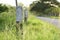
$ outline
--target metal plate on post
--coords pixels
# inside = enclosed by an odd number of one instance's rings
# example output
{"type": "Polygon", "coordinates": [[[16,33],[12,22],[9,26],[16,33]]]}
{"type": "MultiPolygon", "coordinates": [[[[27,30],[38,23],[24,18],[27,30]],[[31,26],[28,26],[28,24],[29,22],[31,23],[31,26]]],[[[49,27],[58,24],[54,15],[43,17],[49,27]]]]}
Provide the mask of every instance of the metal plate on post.
{"type": "Polygon", "coordinates": [[[22,7],[21,6],[17,6],[16,9],[16,21],[21,22],[23,19],[22,7]]]}

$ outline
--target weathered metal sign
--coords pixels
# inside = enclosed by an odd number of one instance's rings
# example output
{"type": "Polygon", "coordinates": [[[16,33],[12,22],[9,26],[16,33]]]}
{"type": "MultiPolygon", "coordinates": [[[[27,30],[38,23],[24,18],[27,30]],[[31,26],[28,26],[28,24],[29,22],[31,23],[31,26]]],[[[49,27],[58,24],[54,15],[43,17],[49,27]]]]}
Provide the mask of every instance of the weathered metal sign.
{"type": "Polygon", "coordinates": [[[17,6],[16,9],[16,21],[20,21],[20,23],[23,19],[22,7],[21,6],[17,6]]]}

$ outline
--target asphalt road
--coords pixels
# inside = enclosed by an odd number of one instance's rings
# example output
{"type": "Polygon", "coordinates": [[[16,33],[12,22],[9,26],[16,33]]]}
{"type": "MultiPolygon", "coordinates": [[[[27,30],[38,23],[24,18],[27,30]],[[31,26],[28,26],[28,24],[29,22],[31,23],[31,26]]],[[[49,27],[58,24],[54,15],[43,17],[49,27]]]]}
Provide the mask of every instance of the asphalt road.
{"type": "Polygon", "coordinates": [[[50,23],[54,25],[59,28],[60,28],[60,20],[58,19],[49,18],[45,17],[37,17],[37,18],[50,23]]]}

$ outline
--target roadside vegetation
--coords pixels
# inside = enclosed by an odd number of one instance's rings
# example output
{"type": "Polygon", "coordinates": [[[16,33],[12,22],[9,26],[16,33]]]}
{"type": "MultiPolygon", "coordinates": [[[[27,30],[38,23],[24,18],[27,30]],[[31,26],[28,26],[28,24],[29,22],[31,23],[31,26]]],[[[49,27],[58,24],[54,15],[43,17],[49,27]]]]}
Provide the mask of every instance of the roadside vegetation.
{"type": "Polygon", "coordinates": [[[60,12],[60,3],[56,0],[41,0],[37,1],[34,1],[30,6],[30,10],[32,13],[33,11],[35,15],[39,16],[48,17],[55,18],[59,18],[60,12]]]}
{"type": "MultiPolygon", "coordinates": [[[[23,21],[23,31],[24,35],[23,36],[24,40],[60,40],[60,29],[56,28],[55,26],[51,24],[38,19],[33,15],[30,13],[29,12],[28,19],[27,23],[24,23],[23,21]]],[[[4,12],[0,13],[0,40],[17,40],[16,35],[16,12],[14,7],[12,7],[7,11],[9,12],[4,12]]],[[[19,36],[19,40],[22,40],[20,38],[19,36]]]]}

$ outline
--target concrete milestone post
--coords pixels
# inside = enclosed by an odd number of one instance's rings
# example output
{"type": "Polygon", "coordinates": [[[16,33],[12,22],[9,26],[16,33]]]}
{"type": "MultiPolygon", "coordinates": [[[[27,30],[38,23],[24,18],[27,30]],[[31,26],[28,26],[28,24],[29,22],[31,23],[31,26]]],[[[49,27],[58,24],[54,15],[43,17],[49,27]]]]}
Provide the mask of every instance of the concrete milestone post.
{"type": "Polygon", "coordinates": [[[18,32],[20,27],[20,29],[21,33],[20,31],[21,35],[23,35],[23,31],[22,33],[23,29],[22,25],[23,27],[22,22],[23,18],[22,20],[23,16],[22,11],[22,7],[21,6],[17,6],[16,13],[16,19],[17,27],[16,28],[18,32]]]}
{"type": "Polygon", "coordinates": [[[19,21],[21,23],[23,19],[22,7],[21,6],[17,6],[16,11],[16,20],[17,24],[19,21]]]}
{"type": "Polygon", "coordinates": [[[24,13],[24,22],[27,22],[28,15],[28,11],[27,8],[25,8],[24,13]]]}
{"type": "MultiPolygon", "coordinates": [[[[23,39],[23,35],[22,37],[23,33],[23,27],[22,23],[23,17],[22,6],[18,6],[17,4],[17,0],[16,1],[16,32],[18,37],[19,35],[19,30],[20,28],[21,40],[23,39]]],[[[19,37],[16,38],[19,40],[19,37]]]]}
{"type": "MultiPolygon", "coordinates": [[[[22,7],[21,6],[17,6],[16,13],[16,21],[17,25],[16,30],[17,28],[18,32],[20,27],[20,31],[21,35],[23,35],[23,26],[22,22],[23,18],[22,7]]],[[[20,37],[22,38],[22,36],[20,37]]]]}

